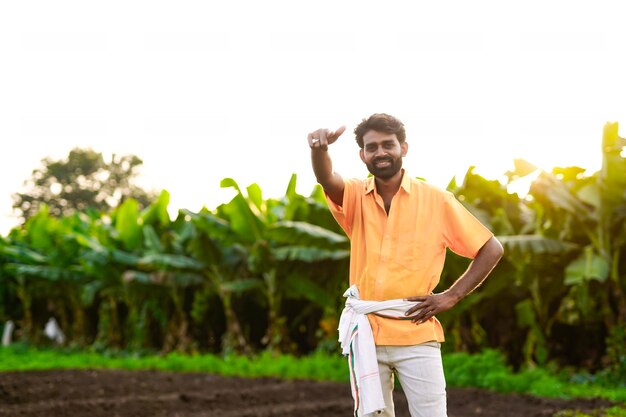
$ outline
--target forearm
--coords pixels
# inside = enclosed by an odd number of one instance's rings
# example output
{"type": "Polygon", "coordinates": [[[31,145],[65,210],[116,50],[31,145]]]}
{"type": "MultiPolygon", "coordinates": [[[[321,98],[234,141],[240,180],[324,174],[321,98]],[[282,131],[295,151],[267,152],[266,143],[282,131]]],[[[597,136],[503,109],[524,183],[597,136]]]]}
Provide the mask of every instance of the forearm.
{"type": "Polygon", "coordinates": [[[334,172],[331,159],[327,151],[330,144],[334,143],[337,139],[345,130],[345,126],[342,126],[333,133],[327,129],[319,129],[309,134],[307,138],[311,149],[311,158],[313,170],[318,183],[323,187],[326,193],[335,204],[342,205],[343,200],[344,182],[340,175],[334,172]]]}
{"type": "Polygon", "coordinates": [[[341,176],[333,171],[331,159],[327,151],[312,147],[311,154],[313,170],[318,183],[321,185],[332,201],[339,205],[342,205],[343,201],[344,182],[341,176]]]}
{"type": "Polygon", "coordinates": [[[494,268],[502,256],[503,251],[501,244],[493,237],[483,245],[483,246],[464,274],[447,290],[441,293],[427,296],[418,296],[406,298],[409,301],[415,301],[420,303],[406,311],[406,315],[411,317],[412,322],[417,323],[422,323],[432,318],[437,314],[451,309],[454,305],[480,285],[494,268]]]}
{"type": "Polygon", "coordinates": [[[327,151],[320,148],[311,148],[311,159],[313,171],[318,183],[319,183],[323,186],[328,183],[332,180],[333,174],[332,161],[327,151]]]}
{"type": "Polygon", "coordinates": [[[492,237],[480,250],[475,258],[471,263],[468,268],[445,293],[453,298],[455,303],[465,297],[480,285],[487,277],[501,258],[503,253],[502,245],[496,239],[492,237]]]}

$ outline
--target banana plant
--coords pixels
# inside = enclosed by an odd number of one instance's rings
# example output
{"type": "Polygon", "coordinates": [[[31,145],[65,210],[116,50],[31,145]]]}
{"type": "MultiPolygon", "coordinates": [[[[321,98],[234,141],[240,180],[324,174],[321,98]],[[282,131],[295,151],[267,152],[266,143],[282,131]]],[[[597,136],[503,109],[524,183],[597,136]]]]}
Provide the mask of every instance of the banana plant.
{"type": "Polygon", "coordinates": [[[599,213],[599,219],[597,231],[598,251],[608,264],[609,270],[611,298],[616,308],[616,320],[606,324],[612,325],[618,322],[626,323],[626,306],[624,302],[626,291],[626,273],[620,265],[620,260],[626,251],[626,139],[618,136],[618,123],[607,123],[604,128],[602,144],[602,153],[603,157],[602,168],[598,176],[597,185],[599,192],[599,205],[594,206],[599,213]]]}
{"type": "Polygon", "coordinates": [[[305,221],[317,216],[327,221],[332,219],[319,200],[313,200],[314,196],[307,200],[295,192],[296,179],[295,175],[291,178],[284,197],[280,200],[274,199],[263,200],[260,188],[255,184],[248,186],[246,196],[233,179],[222,180],[222,187],[233,187],[238,194],[228,203],[217,208],[217,215],[227,220],[249,252],[248,268],[254,274],[261,277],[264,284],[263,288],[267,304],[268,320],[267,331],[261,341],[268,350],[295,350],[290,339],[286,317],[281,311],[286,297],[308,297],[324,304],[331,300],[339,300],[341,292],[320,296],[324,291],[319,283],[336,277],[331,268],[315,277],[311,276],[311,264],[326,265],[348,259],[347,240],[345,236],[305,221]]]}
{"type": "Polygon", "coordinates": [[[626,249],[626,159],[623,155],[626,140],[618,136],[618,123],[607,123],[604,128],[602,144],[602,171],[586,177],[580,170],[560,170],[551,175],[544,175],[538,179],[531,192],[550,211],[544,214],[545,220],[543,230],[564,240],[573,241],[579,245],[577,256],[565,269],[566,276],[565,283],[571,290],[572,294],[579,294],[577,305],[581,317],[589,317],[599,313],[606,327],[610,328],[617,323],[626,321],[626,307],[623,302],[625,291],[624,273],[619,263],[626,249]],[[590,286],[595,282],[599,282],[606,291],[589,296],[590,286]]]}
{"type": "MultiPolygon", "coordinates": [[[[528,207],[529,202],[508,191],[506,183],[486,179],[478,175],[470,167],[462,184],[458,185],[454,180],[448,187],[466,207],[471,212],[496,234],[505,249],[504,259],[477,292],[464,300],[452,310],[441,317],[458,349],[470,347],[486,347],[488,335],[484,327],[495,328],[516,325],[522,332],[499,332],[490,338],[497,338],[497,345],[523,345],[522,353],[525,363],[545,362],[549,354],[549,335],[555,319],[554,302],[564,296],[562,283],[563,277],[556,260],[566,261],[577,247],[575,243],[567,242],[544,235],[538,226],[537,213],[543,206],[536,206],[534,210],[528,207]]],[[[458,257],[450,256],[443,273],[442,282],[448,287],[466,269],[468,262],[458,257]]],[[[510,180],[530,174],[533,170],[532,164],[517,159],[515,170],[506,174],[510,180]]]]}
{"type": "Polygon", "coordinates": [[[226,330],[221,340],[220,350],[225,353],[234,352],[250,354],[252,350],[249,341],[245,335],[240,321],[234,307],[234,299],[260,287],[263,283],[251,274],[247,264],[249,255],[247,247],[239,243],[238,235],[232,230],[231,226],[226,220],[218,218],[204,208],[197,214],[184,209],[181,213],[194,225],[193,234],[188,244],[188,249],[195,257],[206,265],[203,271],[205,278],[203,288],[195,294],[193,312],[195,319],[198,323],[205,323],[205,316],[209,310],[209,302],[215,296],[220,300],[223,309],[226,330]]]}
{"type": "MultiPolygon", "coordinates": [[[[187,252],[186,246],[193,233],[193,225],[180,216],[172,223],[167,212],[170,195],[164,189],[158,199],[140,213],[131,206],[133,210],[121,210],[115,224],[125,248],[130,249],[135,257],[122,274],[125,292],[125,301],[129,310],[128,329],[136,339],[136,343],[146,343],[148,338],[146,333],[152,316],[156,319],[163,335],[162,350],[166,352],[171,350],[192,351],[195,345],[191,336],[191,326],[186,308],[187,300],[203,282],[202,272],[207,266],[187,252]],[[156,299],[162,301],[160,306],[149,302],[156,299]],[[138,326],[131,326],[135,320],[138,326]]],[[[121,208],[130,201],[126,200],[121,208]]]]}
{"type": "Polygon", "coordinates": [[[86,278],[76,261],[79,248],[67,237],[71,231],[81,228],[84,221],[81,216],[77,214],[60,219],[50,217],[44,204],[36,215],[30,218],[22,228],[13,230],[4,245],[0,246],[0,250],[5,260],[3,271],[4,282],[14,287],[14,291],[22,306],[22,326],[24,335],[31,340],[37,340],[41,334],[35,327],[43,326],[49,315],[55,315],[66,333],[75,340],[83,340],[85,319],[80,299],[80,286],[84,283],[86,278]],[[33,312],[35,308],[40,313],[35,316],[33,312]]]}

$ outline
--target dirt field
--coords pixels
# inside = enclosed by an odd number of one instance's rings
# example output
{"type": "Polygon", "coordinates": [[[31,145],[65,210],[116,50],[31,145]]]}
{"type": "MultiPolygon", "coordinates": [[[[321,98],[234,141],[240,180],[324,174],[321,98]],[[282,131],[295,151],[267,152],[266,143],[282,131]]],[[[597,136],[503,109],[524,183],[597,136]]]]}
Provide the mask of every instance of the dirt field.
{"type": "MultiPolygon", "coordinates": [[[[85,416],[90,417],[150,417],[165,416],[176,417],[235,416],[239,417],[302,416],[348,417],[352,415],[352,402],[348,384],[301,381],[286,381],[275,379],[250,379],[228,378],[204,374],[189,374],[148,371],[47,371],[40,372],[0,373],[0,416],[65,417],[85,416]]],[[[558,410],[569,408],[587,410],[607,405],[604,401],[565,401],[517,395],[500,395],[477,389],[448,389],[449,417],[551,416],[558,410]]],[[[396,392],[396,417],[409,417],[404,398],[400,392],[396,392]]]]}

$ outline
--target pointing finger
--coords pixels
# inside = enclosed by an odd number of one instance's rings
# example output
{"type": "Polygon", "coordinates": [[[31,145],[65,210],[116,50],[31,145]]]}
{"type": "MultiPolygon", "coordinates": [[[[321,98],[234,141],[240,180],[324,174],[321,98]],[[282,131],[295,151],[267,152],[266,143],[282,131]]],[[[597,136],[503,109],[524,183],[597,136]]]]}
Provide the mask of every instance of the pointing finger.
{"type": "Polygon", "coordinates": [[[328,136],[328,140],[329,144],[333,143],[334,142],[338,139],[338,137],[342,135],[346,129],[346,126],[342,126],[333,132],[330,132],[328,136]]]}

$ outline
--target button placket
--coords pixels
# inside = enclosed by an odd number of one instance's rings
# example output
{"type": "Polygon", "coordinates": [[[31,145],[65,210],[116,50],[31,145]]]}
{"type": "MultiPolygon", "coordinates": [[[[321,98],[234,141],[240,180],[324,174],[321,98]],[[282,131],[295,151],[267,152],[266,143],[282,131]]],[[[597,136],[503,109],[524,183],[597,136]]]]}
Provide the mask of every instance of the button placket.
{"type": "Polygon", "coordinates": [[[388,217],[381,219],[384,225],[383,227],[380,251],[379,265],[374,286],[376,299],[382,299],[384,292],[384,283],[387,277],[389,256],[391,251],[390,224],[388,217]]]}

